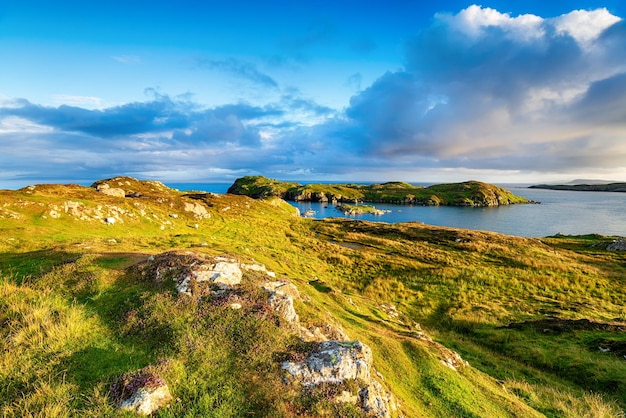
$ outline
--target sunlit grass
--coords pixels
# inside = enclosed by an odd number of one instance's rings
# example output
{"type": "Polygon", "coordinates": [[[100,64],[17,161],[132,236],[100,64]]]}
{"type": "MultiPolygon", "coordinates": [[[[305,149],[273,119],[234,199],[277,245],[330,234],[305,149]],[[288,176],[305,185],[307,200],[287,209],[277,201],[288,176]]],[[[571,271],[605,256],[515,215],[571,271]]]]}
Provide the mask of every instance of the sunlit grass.
{"type": "MultiPolygon", "coordinates": [[[[0,402],[3,416],[117,416],[108,391],[114,377],[150,365],[157,365],[177,400],[157,416],[283,416],[332,414],[333,408],[319,392],[300,399],[295,391],[284,386],[276,357],[295,344],[274,319],[254,310],[237,311],[177,297],[172,284],[156,284],[139,276],[129,267],[155,253],[179,249],[216,255],[228,254],[247,262],[256,260],[297,285],[304,297],[296,304],[303,325],[322,327],[329,323],[344,330],[350,338],[361,340],[373,348],[375,368],[384,376],[384,385],[398,397],[404,416],[546,416],[619,417],[626,405],[624,381],[626,363],[615,354],[599,351],[596,341],[624,341],[623,333],[583,329],[557,335],[530,329],[508,329],[506,324],[552,317],[574,320],[585,318],[605,324],[626,316],[626,265],[623,253],[610,253],[597,246],[604,237],[556,237],[539,240],[413,224],[388,225],[348,220],[317,221],[299,218],[288,204],[277,199],[258,201],[239,196],[195,196],[206,205],[211,218],[197,219],[168,202],[105,198],[82,189],[56,188],[34,196],[18,196],[35,204],[14,207],[22,219],[0,219],[0,336],[0,402]],[[42,218],[51,202],[59,206],[66,200],[78,200],[90,207],[113,204],[134,214],[113,225],[76,219],[64,212],[59,219],[42,218]],[[424,330],[437,341],[460,352],[473,366],[454,372],[441,364],[436,345],[415,335],[424,330]],[[390,316],[380,304],[394,304],[398,316],[390,316]]],[[[250,294],[262,298],[250,281],[250,294]]],[[[4,194],[2,198],[15,203],[18,198],[4,194]]]]}

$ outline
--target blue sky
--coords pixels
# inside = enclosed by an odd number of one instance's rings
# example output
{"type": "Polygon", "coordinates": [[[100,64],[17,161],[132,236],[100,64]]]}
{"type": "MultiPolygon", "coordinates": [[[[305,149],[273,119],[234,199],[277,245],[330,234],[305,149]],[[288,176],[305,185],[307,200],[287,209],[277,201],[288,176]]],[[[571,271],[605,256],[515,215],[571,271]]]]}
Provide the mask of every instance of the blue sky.
{"type": "Polygon", "coordinates": [[[574,178],[600,178],[626,181],[626,6],[622,0],[588,1],[416,1],[218,1],[139,2],[135,1],[0,1],[0,187],[17,187],[37,182],[88,182],[117,175],[173,182],[231,181],[243,175],[258,174],[285,180],[446,182],[473,179],[502,183],[570,180],[574,178]]]}

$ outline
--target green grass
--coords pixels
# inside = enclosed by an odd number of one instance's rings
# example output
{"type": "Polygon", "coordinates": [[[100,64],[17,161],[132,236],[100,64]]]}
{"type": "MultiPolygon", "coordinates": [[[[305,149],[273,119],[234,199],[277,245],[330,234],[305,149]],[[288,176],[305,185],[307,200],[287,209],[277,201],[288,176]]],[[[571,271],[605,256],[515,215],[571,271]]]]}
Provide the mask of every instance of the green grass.
{"type": "MultiPolygon", "coordinates": [[[[151,184],[114,179],[143,194],[144,198],[112,198],[78,186],[45,186],[13,192],[0,191],[1,206],[10,212],[0,212],[0,407],[4,416],[117,416],[108,388],[121,375],[152,365],[167,382],[176,400],[155,416],[359,416],[359,409],[332,404],[329,399],[340,387],[327,386],[309,392],[284,385],[278,359],[305,347],[287,332],[273,312],[259,308],[266,295],[256,287],[259,276],[247,273],[241,291],[248,302],[243,310],[234,310],[212,298],[195,300],[178,297],[171,282],[156,282],[141,274],[138,264],[154,254],[175,249],[215,255],[230,255],[248,263],[254,260],[297,285],[304,298],[295,305],[303,324],[323,328],[330,323],[372,347],[375,368],[384,376],[384,386],[398,398],[404,416],[490,416],[619,417],[626,407],[626,362],[618,354],[626,339],[610,324],[623,324],[626,317],[626,255],[604,250],[611,236],[553,237],[538,240],[414,224],[391,225],[349,220],[313,220],[299,218],[288,204],[280,199],[254,200],[244,196],[196,194],[189,196],[151,184]],[[101,205],[101,212],[119,207],[120,221],[113,225],[62,210],[59,218],[46,216],[53,205],[62,208],[67,201],[81,201],[87,213],[101,205]],[[566,322],[587,319],[601,327],[550,332],[528,326],[505,326],[554,317],[566,322]],[[454,371],[441,364],[447,346],[460,353],[471,365],[454,371]],[[184,211],[183,200],[205,204],[211,218],[199,219],[184,211]],[[396,315],[389,314],[388,305],[396,306],[396,315]],[[434,339],[417,338],[424,331],[434,339]],[[600,351],[599,346],[614,348],[611,352],[600,351]]],[[[406,184],[392,183],[380,188],[404,191],[406,184]]]]}

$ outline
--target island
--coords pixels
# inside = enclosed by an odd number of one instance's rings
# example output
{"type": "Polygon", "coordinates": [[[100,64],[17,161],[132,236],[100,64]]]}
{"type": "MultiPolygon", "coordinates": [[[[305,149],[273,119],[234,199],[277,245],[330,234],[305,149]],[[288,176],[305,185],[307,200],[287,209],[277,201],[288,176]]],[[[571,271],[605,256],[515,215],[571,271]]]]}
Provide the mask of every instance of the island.
{"type": "Polygon", "coordinates": [[[516,204],[533,203],[523,197],[517,196],[505,189],[494,185],[477,181],[470,181],[459,183],[438,184],[426,187],[413,185],[403,182],[388,182],[380,184],[310,184],[304,185],[294,182],[285,182],[267,178],[263,176],[246,176],[236,180],[228,190],[230,194],[244,195],[255,198],[279,197],[285,200],[292,201],[328,202],[334,204],[383,203],[434,206],[445,205],[449,206],[482,207],[516,204]]]}
{"type": "Polygon", "coordinates": [[[555,185],[542,184],[538,185],[529,186],[529,188],[538,189],[560,190],[573,191],[588,191],[611,192],[626,192],[626,183],[622,182],[614,182],[616,183],[600,184],[577,184],[555,185]]]}
{"type": "Polygon", "coordinates": [[[341,205],[337,205],[336,209],[340,211],[346,215],[353,216],[357,216],[365,214],[382,215],[391,211],[378,209],[373,206],[363,205],[353,205],[343,204],[341,205]]]}

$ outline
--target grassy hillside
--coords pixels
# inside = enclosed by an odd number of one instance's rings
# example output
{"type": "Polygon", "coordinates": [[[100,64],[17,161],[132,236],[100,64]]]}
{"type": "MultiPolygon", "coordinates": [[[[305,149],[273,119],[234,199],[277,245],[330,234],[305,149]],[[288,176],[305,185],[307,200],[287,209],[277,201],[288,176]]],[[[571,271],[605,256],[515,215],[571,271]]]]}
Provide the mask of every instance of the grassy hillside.
{"type": "Polygon", "coordinates": [[[154,271],[175,268],[175,259],[192,264],[201,256],[227,256],[245,263],[259,263],[297,286],[302,297],[294,304],[304,328],[341,329],[350,339],[362,341],[372,349],[374,366],[405,417],[533,417],[619,417],[626,409],[626,316],[625,253],[605,250],[611,238],[595,236],[531,239],[414,224],[384,224],[346,220],[311,220],[298,217],[291,206],[279,199],[253,200],[247,196],[181,193],[158,184],[117,177],[107,182],[111,188],[124,188],[126,197],[108,196],[92,187],[44,185],[0,193],[0,407],[4,416],[134,416],[117,411],[111,387],[124,374],[148,367],[167,382],[175,400],[153,416],[366,416],[361,409],[331,400],[356,381],[305,389],[285,383],[280,361],[305,356],[313,346],[298,339],[284,322],[263,304],[267,295],[257,287],[262,273],[247,271],[235,293],[244,308],[235,310],[221,297],[211,293],[195,298],[179,295],[172,280],[155,280],[154,271]],[[152,255],[163,264],[149,264],[152,255]],[[466,365],[450,349],[460,354],[466,365]]]}
{"type": "Polygon", "coordinates": [[[523,203],[529,203],[525,198],[513,195],[510,191],[490,184],[474,181],[460,183],[442,184],[427,187],[415,186],[402,182],[391,182],[380,184],[365,185],[353,184],[313,184],[303,185],[268,179],[262,176],[247,176],[236,180],[234,184],[229,188],[228,193],[250,196],[254,198],[274,196],[293,201],[350,202],[370,202],[404,204],[425,205],[476,206],[493,206],[523,203]]]}

